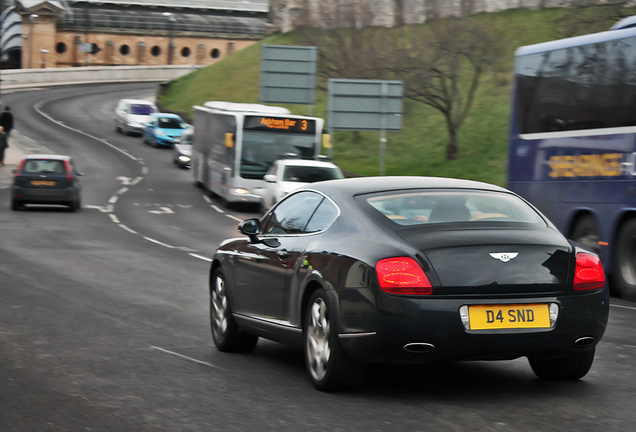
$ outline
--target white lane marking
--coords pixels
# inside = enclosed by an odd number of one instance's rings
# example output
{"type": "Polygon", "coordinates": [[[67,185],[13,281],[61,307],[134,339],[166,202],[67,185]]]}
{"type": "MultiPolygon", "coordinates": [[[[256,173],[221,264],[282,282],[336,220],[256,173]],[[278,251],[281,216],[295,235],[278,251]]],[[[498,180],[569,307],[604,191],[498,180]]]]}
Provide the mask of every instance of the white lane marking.
{"type": "Polygon", "coordinates": [[[139,234],[139,233],[123,224],[119,224],[118,226],[119,226],[123,229],[133,234],[139,234]]]}
{"type": "Polygon", "coordinates": [[[212,203],[211,207],[218,212],[223,214],[224,212],[225,214],[225,211],[219,207],[213,204],[212,203]]]}
{"type": "Polygon", "coordinates": [[[117,193],[118,195],[122,195],[126,193],[129,189],[128,187],[124,187],[120,189],[117,193]]]}
{"type": "Polygon", "coordinates": [[[147,211],[150,213],[157,214],[174,214],[174,211],[168,207],[161,206],[163,207],[159,207],[159,210],[151,210],[147,211]]]}
{"type": "Polygon", "coordinates": [[[170,245],[167,244],[157,240],[151,238],[146,236],[141,236],[146,240],[152,242],[165,247],[167,248],[174,249],[174,246],[170,245]]]}
{"type": "Polygon", "coordinates": [[[615,307],[621,308],[625,309],[636,310],[636,307],[632,306],[621,305],[615,304],[610,303],[610,306],[615,307]]]}
{"type": "Polygon", "coordinates": [[[210,258],[205,257],[197,254],[191,253],[189,253],[189,255],[195,258],[209,262],[210,262],[214,261],[210,258]]]}
{"type": "Polygon", "coordinates": [[[243,220],[235,216],[230,214],[226,214],[226,216],[239,222],[242,222],[243,220]]]}
{"type": "Polygon", "coordinates": [[[131,183],[131,179],[130,177],[120,176],[115,179],[118,180],[122,182],[122,185],[128,185],[131,183]]]}
{"type": "Polygon", "coordinates": [[[206,195],[202,195],[203,198],[208,204],[212,204],[212,200],[206,195]]]}
{"type": "Polygon", "coordinates": [[[113,214],[109,214],[109,215],[111,219],[114,223],[119,224],[120,222],[117,217],[117,216],[113,214]]]}
{"type": "Polygon", "coordinates": [[[89,208],[98,209],[100,212],[105,213],[111,213],[113,210],[112,205],[105,206],[89,205],[85,205],[85,208],[89,208]]]}
{"type": "Polygon", "coordinates": [[[135,185],[140,182],[140,181],[144,179],[143,178],[142,176],[138,176],[131,184],[131,185],[135,185]]]}
{"type": "Polygon", "coordinates": [[[115,204],[118,200],[119,197],[117,196],[112,196],[109,200],[108,202],[111,204],[115,204]]]}
{"type": "Polygon", "coordinates": [[[182,358],[195,363],[204,365],[217,369],[221,369],[221,368],[217,366],[210,363],[195,359],[175,352],[158,347],[154,346],[150,347],[154,349],[171,355],[173,355],[182,358]]]}

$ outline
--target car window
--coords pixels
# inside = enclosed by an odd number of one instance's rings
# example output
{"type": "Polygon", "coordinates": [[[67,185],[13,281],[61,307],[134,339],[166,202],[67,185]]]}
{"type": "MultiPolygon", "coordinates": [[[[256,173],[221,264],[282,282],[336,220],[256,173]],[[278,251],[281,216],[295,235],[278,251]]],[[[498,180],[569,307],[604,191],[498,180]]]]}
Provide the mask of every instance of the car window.
{"type": "Polygon", "coordinates": [[[28,160],[24,165],[22,171],[24,173],[47,173],[62,174],[66,173],[66,168],[63,160],[28,160]]]}
{"type": "Polygon", "coordinates": [[[457,222],[504,222],[527,223],[540,223],[542,220],[538,214],[522,200],[512,194],[483,191],[467,191],[447,190],[445,191],[423,191],[393,192],[389,194],[378,194],[365,198],[371,207],[399,225],[431,224],[457,222]]]}
{"type": "Polygon", "coordinates": [[[263,234],[296,234],[303,233],[305,227],[323,198],[320,194],[307,191],[294,194],[288,197],[278,204],[266,217],[263,224],[263,234]]]}
{"type": "Polygon", "coordinates": [[[335,221],[339,214],[338,209],[329,199],[323,199],[309,221],[304,232],[311,233],[322,231],[326,229],[335,221]]]}
{"type": "Polygon", "coordinates": [[[287,181],[309,183],[326,180],[337,179],[341,177],[337,169],[326,167],[304,166],[298,166],[287,166],[284,173],[283,180],[287,181]]]}
{"type": "Polygon", "coordinates": [[[183,128],[182,122],[178,119],[174,118],[170,118],[160,117],[158,120],[159,127],[164,128],[175,129],[179,129],[183,128]]]}
{"type": "Polygon", "coordinates": [[[134,115],[148,115],[152,113],[156,112],[156,110],[152,105],[140,104],[135,104],[130,106],[130,113],[134,115]]]}

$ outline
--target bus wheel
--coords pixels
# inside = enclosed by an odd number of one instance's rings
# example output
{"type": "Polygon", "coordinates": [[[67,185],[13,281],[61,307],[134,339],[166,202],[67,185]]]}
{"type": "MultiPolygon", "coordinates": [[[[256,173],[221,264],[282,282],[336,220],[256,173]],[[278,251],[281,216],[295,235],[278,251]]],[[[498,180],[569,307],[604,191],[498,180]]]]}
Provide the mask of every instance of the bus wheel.
{"type": "Polygon", "coordinates": [[[599,254],[601,249],[599,243],[600,239],[598,229],[595,221],[592,216],[584,216],[577,221],[573,228],[571,236],[572,240],[578,243],[584,247],[595,252],[595,253],[599,254]]]}
{"type": "Polygon", "coordinates": [[[631,300],[636,300],[636,219],[631,219],[624,223],[620,229],[616,240],[612,271],[613,279],[612,287],[620,297],[631,300]]]}

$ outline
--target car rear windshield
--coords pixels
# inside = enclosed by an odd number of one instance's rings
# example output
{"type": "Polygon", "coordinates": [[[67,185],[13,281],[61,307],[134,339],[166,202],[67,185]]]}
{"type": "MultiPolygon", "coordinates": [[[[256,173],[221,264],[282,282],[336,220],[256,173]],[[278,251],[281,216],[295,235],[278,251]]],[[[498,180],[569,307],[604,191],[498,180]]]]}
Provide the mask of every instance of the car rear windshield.
{"type": "Polygon", "coordinates": [[[131,105],[130,112],[131,114],[136,115],[148,115],[157,111],[156,110],[152,105],[139,104],[141,105],[131,105]]]}
{"type": "Polygon", "coordinates": [[[327,167],[300,166],[287,166],[285,169],[283,179],[284,181],[308,183],[320,181],[338,179],[340,176],[337,170],[333,168],[327,167]]]}
{"type": "Polygon", "coordinates": [[[168,118],[160,117],[158,120],[158,124],[160,128],[175,129],[180,129],[184,128],[182,123],[179,119],[173,118],[168,118]]]}
{"type": "Polygon", "coordinates": [[[533,224],[544,223],[539,214],[522,200],[511,194],[487,191],[428,190],[420,191],[393,192],[377,194],[363,197],[371,207],[391,221],[400,225],[422,225],[461,222],[471,223],[478,222],[516,223],[533,224]]]}
{"type": "Polygon", "coordinates": [[[26,161],[22,169],[22,172],[28,174],[37,173],[41,173],[45,174],[50,173],[61,174],[65,174],[66,172],[64,161],[60,160],[42,159],[32,159],[27,161],[26,161]]]}

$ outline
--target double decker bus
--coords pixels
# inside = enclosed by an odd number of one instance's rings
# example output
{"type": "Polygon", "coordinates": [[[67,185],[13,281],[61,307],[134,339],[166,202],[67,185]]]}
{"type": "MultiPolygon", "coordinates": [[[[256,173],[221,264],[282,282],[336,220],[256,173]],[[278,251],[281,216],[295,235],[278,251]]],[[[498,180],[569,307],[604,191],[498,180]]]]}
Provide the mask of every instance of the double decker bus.
{"type": "Polygon", "coordinates": [[[560,231],[573,240],[600,253],[604,265],[611,278],[611,288],[622,297],[636,299],[636,27],[636,16],[618,22],[608,31],[521,47],[515,53],[514,84],[509,142],[508,187],[533,203],[552,220],[560,231]]]}
{"type": "Polygon", "coordinates": [[[293,153],[296,157],[308,159],[318,157],[322,149],[324,120],[316,117],[291,115],[286,108],[253,104],[212,101],[193,108],[194,132],[191,164],[196,185],[205,188],[223,199],[227,204],[238,203],[260,203],[264,187],[264,176],[273,161],[293,153]]]}

